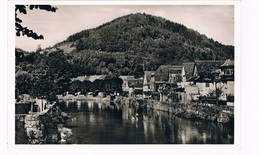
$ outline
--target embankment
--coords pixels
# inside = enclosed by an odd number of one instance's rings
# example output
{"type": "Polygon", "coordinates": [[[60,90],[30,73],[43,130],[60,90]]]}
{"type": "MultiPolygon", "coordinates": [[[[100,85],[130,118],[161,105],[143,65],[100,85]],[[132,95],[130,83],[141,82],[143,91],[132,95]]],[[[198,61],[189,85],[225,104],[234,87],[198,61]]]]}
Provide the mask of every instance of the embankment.
{"type": "Polygon", "coordinates": [[[70,129],[63,127],[63,124],[66,123],[67,115],[63,112],[54,104],[55,105],[52,105],[41,113],[31,113],[25,116],[24,121],[24,126],[28,141],[29,144],[52,144],[69,143],[69,139],[72,135],[72,133],[70,129]]]}
{"type": "Polygon", "coordinates": [[[172,113],[173,115],[184,118],[193,119],[198,119],[208,121],[217,122],[225,124],[232,123],[234,118],[234,107],[231,107],[222,105],[218,105],[203,103],[175,103],[161,102],[153,100],[145,100],[144,103],[145,104],[147,108],[152,108],[154,109],[172,113]]]}

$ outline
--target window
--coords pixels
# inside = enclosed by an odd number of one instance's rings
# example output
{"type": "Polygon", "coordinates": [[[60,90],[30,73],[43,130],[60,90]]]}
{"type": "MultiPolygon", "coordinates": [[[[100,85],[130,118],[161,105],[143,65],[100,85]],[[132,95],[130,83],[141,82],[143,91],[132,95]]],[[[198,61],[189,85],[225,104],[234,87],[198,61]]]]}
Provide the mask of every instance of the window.
{"type": "Polygon", "coordinates": [[[207,81],[206,83],[206,87],[209,87],[209,83],[207,81]]]}

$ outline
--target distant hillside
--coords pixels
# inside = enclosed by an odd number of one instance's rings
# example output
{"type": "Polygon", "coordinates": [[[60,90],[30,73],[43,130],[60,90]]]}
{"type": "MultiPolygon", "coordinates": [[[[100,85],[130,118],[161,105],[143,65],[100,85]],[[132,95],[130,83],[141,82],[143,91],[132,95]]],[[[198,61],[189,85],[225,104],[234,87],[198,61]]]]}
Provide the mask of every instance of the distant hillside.
{"type": "Polygon", "coordinates": [[[175,23],[166,19],[146,14],[137,13],[124,16],[102,25],[94,29],[86,30],[80,32],[72,35],[67,38],[66,42],[73,42],[77,50],[77,51],[92,50],[110,52],[128,52],[141,55],[145,57],[150,56],[154,57],[156,59],[160,59],[164,62],[169,63],[178,63],[178,61],[190,61],[196,59],[222,59],[229,58],[234,56],[234,46],[226,46],[203,35],[198,32],[188,28],[181,24],[175,23]]]}

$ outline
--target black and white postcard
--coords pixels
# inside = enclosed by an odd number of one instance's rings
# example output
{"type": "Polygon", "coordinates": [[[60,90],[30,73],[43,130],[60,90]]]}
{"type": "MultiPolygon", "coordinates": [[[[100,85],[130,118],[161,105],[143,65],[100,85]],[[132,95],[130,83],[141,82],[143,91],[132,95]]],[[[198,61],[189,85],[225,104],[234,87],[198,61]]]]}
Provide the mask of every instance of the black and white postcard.
{"type": "Polygon", "coordinates": [[[240,32],[241,26],[240,1],[225,2],[193,1],[189,2],[169,1],[165,2],[147,1],[126,2],[122,1],[105,1],[101,2],[87,1],[47,1],[43,3],[38,1],[10,1],[8,10],[9,18],[8,77],[10,77],[8,87],[8,131],[8,141],[10,149],[32,149],[32,146],[41,149],[55,148],[91,150],[110,147],[115,150],[125,148],[126,150],[143,149],[152,150],[154,147],[158,150],[181,151],[190,149],[196,151],[203,149],[210,151],[214,150],[231,151],[240,150],[241,78],[241,43],[240,32]]]}

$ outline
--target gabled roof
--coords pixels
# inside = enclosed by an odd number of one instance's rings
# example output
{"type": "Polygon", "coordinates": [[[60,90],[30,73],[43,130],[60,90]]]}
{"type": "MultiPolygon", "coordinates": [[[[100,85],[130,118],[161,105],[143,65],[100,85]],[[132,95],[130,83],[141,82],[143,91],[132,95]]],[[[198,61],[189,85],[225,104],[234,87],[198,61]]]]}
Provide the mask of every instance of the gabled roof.
{"type": "Polygon", "coordinates": [[[194,66],[195,63],[193,62],[189,62],[187,63],[183,63],[183,67],[185,72],[186,79],[188,79],[192,77],[194,66]]]}
{"type": "Polygon", "coordinates": [[[79,76],[75,78],[70,79],[72,80],[70,81],[77,81],[77,80],[82,82],[86,80],[88,80],[87,76],[79,76]]]}
{"type": "Polygon", "coordinates": [[[224,62],[225,63],[220,66],[221,67],[234,67],[234,60],[228,59],[224,62]]]}
{"type": "Polygon", "coordinates": [[[155,72],[155,81],[168,81],[169,79],[169,74],[181,74],[182,68],[182,66],[168,65],[161,65],[155,72]]]}
{"type": "Polygon", "coordinates": [[[87,80],[92,82],[98,79],[102,80],[106,78],[106,75],[93,75],[89,76],[79,76],[75,78],[72,78],[71,81],[77,81],[77,80],[82,82],[87,80]]]}
{"type": "Polygon", "coordinates": [[[198,72],[199,77],[200,76],[204,76],[205,77],[210,76],[212,72],[219,68],[220,68],[221,64],[225,63],[224,62],[224,60],[196,60],[195,62],[196,68],[198,72]]]}
{"type": "Polygon", "coordinates": [[[134,79],[134,76],[121,76],[123,75],[119,76],[119,79],[120,77],[123,81],[128,80],[134,79]]]}
{"type": "Polygon", "coordinates": [[[181,74],[182,72],[182,66],[173,66],[169,68],[169,74],[181,74]]]}
{"type": "Polygon", "coordinates": [[[101,80],[105,79],[106,77],[106,75],[92,75],[90,76],[89,76],[88,80],[92,82],[98,79],[101,80]]]}

